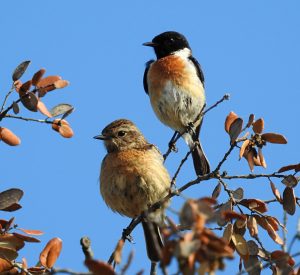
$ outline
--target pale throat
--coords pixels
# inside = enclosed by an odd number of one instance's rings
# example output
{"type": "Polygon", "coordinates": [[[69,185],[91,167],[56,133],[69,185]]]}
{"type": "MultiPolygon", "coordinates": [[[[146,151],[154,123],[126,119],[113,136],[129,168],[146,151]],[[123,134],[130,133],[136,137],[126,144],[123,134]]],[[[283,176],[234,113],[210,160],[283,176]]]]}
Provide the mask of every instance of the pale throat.
{"type": "Polygon", "coordinates": [[[173,54],[180,57],[185,58],[187,58],[191,56],[192,54],[191,50],[189,48],[185,48],[174,52],[173,54]]]}

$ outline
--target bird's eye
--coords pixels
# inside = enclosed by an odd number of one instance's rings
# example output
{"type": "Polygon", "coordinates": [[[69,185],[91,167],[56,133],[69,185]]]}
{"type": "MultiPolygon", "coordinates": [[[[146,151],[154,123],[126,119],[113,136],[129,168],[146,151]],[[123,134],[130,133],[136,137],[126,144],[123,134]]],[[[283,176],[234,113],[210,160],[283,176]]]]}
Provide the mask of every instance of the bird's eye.
{"type": "Polygon", "coordinates": [[[126,132],[124,131],[119,131],[118,134],[119,137],[125,136],[126,132]]]}

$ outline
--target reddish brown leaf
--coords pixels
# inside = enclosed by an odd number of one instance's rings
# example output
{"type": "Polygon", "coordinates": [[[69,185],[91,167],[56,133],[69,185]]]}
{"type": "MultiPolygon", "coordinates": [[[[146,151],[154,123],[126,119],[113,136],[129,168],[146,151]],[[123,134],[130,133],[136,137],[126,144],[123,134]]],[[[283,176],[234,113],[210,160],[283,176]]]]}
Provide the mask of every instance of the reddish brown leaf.
{"type": "Polygon", "coordinates": [[[28,271],[32,274],[40,275],[45,273],[46,271],[45,267],[31,267],[27,269],[29,270],[28,271]]]}
{"type": "Polygon", "coordinates": [[[282,200],[279,190],[277,189],[272,181],[270,181],[270,185],[273,193],[274,195],[278,202],[279,201],[281,204],[282,202],[282,200]]]}
{"type": "Polygon", "coordinates": [[[12,104],[14,114],[18,114],[20,110],[19,107],[18,103],[14,102],[13,101],[13,106],[12,104]]]}
{"type": "Polygon", "coordinates": [[[230,112],[226,118],[225,123],[225,130],[228,134],[229,132],[230,127],[234,120],[235,121],[238,117],[238,115],[236,113],[232,112],[230,112]]]}
{"type": "Polygon", "coordinates": [[[225,239],[227,244],[230,244],[228,243],[232,240],[231,239],[233,232],[233,224],[229,223],[224,230],[223,234],[223,238],[225,239]]]}
{"type": "Polygon", "coordinates": [[[42,78],[46,71],[43,67],[42,69],[41,69],[35,73],[33,77],[32,78],[32,83],[35,87],[42,78]]]}
{"type": "Polygon", "coordinates": [[[7,230],[11,229],[12,226],[15,219],[13,216],[7,223],[8,224],[6,224],[4,229],[6,230],[4,231],[9,231],[7,230]]]}
{"type": "Polygon", "coordinates": [[[44,103],[39,99],[38,101],[37,108],[40,112],[41,113],[50,118],[53,116],[51,114],[44,103]]]}
{"type": "Polygon", "coordinates": [[[28,242],[39,243],[40,241],[39,239],[29,236],[21,234],[15,232],[13,233],[12,234],[20,239],[26,241],[24,242],[28,242]]]}
{"type": "Polygon", "coordinates": [[[60,89],[65,87],[69,85],[69,81],[65,80],[58,80],[54,82],[54,85],[56,89],[60,89]]]}
{"type": "Polygon", "coordinates": [[[39,230],[31,230],[20,228],[18,228],[18,229],[27,234],[32,235],[38,235],[36,236],[42,235],[45,233],[39,230]]]}
{"type": "Polygon", "coordinates": [[[24,241],[18,238],[12,234],[7,233],[2,235],[1,234],[0,239],[1,247],[9,248],[17,251],[23,248],[25,244],[24,241]]]}
{"type": "Polygon", "coordinates": [[[32,61],[25,61],[23,62],[16,67],[12,75],[13,82],[14,81],[15,81],[22,77],[22,76],[25,72],[27,68],[31,62],[32,61]]]}
{"type": "Polygon", "coordinates": [[[85,260],[85,264],[89,270],[90,271],[95,275],[115,275],[115,274],[114,270],[112,266],[105,262],[91,259],[87,259],[89,260],[85,260]]]}
{"type": "Polygon", "coordinates": [[[258,255],[259,251],[259,248],[256,242],[252,240],[248,241],[247,240],[248,250],[249,248],[249,253],[251,256],[255,256],[258,255]]]}
{"type": "Polygon", "coordinates": [[[43,97],[47,94],[46,93],[56,89],[54,85],[54,84],[50,85],[49,85],[45,87],[42,87],[38,88],[38,94],[39,98],[43,97]]]}
{"type": "Polygon", "coordinates": [[[11,146],[16,146],[20,144],[21,142],[20,138],[17,136],[10,130],[8,128],[0,127],[0,140],[1,140],[7,144],[11,146]]]}
{"type": "Polygon", "coordinates": [[[60,254],[62,247],[62,240],[58,238],[53,238],[48,242],[46,246],[41,253],[39,259],[42,265],[48,268],[52,268],[60,254]]]}
{"type": "Polygon", "coordinates": [[[283,193],[283,209],[290,215],[294,215],[296,208],[296,197],[295,199],[294,189],[290,187],[286,187],[283,193]]]}
{"type": "Polygon", "coordinates": [[[12,261],[15,260],[18,256],[18,254],[15,249],[10,248],[6,247],[0,246],[0,258],[10,260],[8,261],[12,261]]]}
{"type": "Polygon", "coordinates": [[[267,207],[266,205],[263,201],[256,199],[244,199],[240,201],[239,204],[243,205],[251,210],[255,210],[261,213],[263,213],[267,211],[267,207]]]}
{"type": "Polygon", "coordinates": [[[20,98],[22,103],[24,107],[33,112],[37,112],[38,108],[37,107],[38,103],[38,99],[36,95],[34,93],[30,92],[28,92],[26,96],[23,96],[20,98]]]}
{"type": "Polygon", "coordinates": [[[239,155],[239,159],[241,159],[244,154],[246,149],[248,146],[250,142],[251,141],[247,139],[247,140],[244,141],[240,149],[239,155]]]}
{"type": "Polygon", "coordinates": [[[272,143],[281,144],[285,144],[287,143],[287,139],[282,135],[274,133],[265,133],[261,135],[262,139],[268,142],[272,143]]]}
{"type": "MultiPolygon", "coordinates": [[[[26,258],[22,258],[22,266],[23,270],[26,270],[27,270],[28,266],[26,258]]],[[[21,275],[26,275],[28,274],[24,271],[23,272],[22,270],[21,275]]]]}
{"type": "Polygon", "coordinates": [[[278,261],[282,261],[287,263],[291,266],[294,266],[295,264],[295,262],[293,258],[287,253],[281,250],[276,250],[272,252],[270,256],[271,256],[271,260],[277,262],[278,264],[278,261]]]}
{"type": "Polygon", "coordinates": [[[15,203],[16,203],[21,199],[23,195],[23,191],[21,189],[11,188],[13,189],[9,189],[0,193],[0,209],[4,209],[10,206],[15,203]]]}
{"type": "Polygon", "coordinates": [[[258,231],[257,222],[254,216],[249,216],[247,220],[247,226],[249,233],[252,237],[254,237],[258,235],[258,231]]]}
{"type": "Polygon", "coordinates": [[[60,135],[64,137],[65,138],[69,138],[73,137],[74,134],[72,128],[68,125],[62,125],[59,127],[59,131],[60,135]]]}
{"type": "Polygon", "coordinates": [[[246,127],[247,128],[249,128],[253,123],[255,118],[254,114],[250,114],[248,120],[246,127]]]}
{"type": "Polygon", "coordinates": [[[27,92],[29,92],[30,89],[32,84],[31,80],[28,81],[21,85],[21,88],[20,86],[19,91],[20,97],[24,96],[27,92]]]}
{"type": "Polygon", "coordinates": [[[266,230],[269,235],[273,240],[274,241],[280,245],[282,245],[284,243],[283,241],[276,232],[273,228],[269,223],[266,218],[258,216],[259,215],[254,215],[258,223],[262,228],[266,230]]]}
{"type": "Polygon", "coordinates": [[[242,214],[240,214],[232,210],[227,210],[222,213],[223,217],[226,221],[229,221],[233,219],[240,219],[244,221],[246,220],[246,216],[242,214]]]}
{"type": "Polygon", "coordinates": [[[13,204],[6,208],[0,210],[8,212],[13,212],[18,210],[22,208],[22,206],[20,204],[16,203],[13,204]]]}
{"type": "Polygon", "coordinates": [[[174,252],[176,245],[177,242],[173,240],[169,241],[168,241],[162,249],[162,262],[164,265],[165,266],[169,265],[174,254],[174,252]]]}
{"type": "Polygon", "coordinates": [[[124,245],[124,240],[122,239],[121,238],[118,242],[114,252],[114,260],[116,264],[120,264],[122,259],[122,252],[124,245]]]}
{"type": "Polygon", "coordinates": [[[243,261],[244,267],[247,273],[247,274],[252,275],[260,275],[263,268],[263,266],[261,262],[260,262],[258,257],[253,255],[250,255],[248,259],[243,261]]]}
{"type": "Polygon", "coordinates": [[[243,120],[240,118],[236,118],[238,119],[234,120],[230,126],[229,130],[230,140],[231,144],[233,144],[236,140],[240,134],[242,130],[243,124],[243,120]]]}
{"type": "Polygon", "coordinates": [[[261,118],[257,120],[252,124],[254,125],[252,125],[254,133],[261,134],[263,132],[264,126],[264,120],[261,118]]]}
{"type": "Polygon", "coordinates": [[[42,79],[38,82],[36,86],[39,88],[43,88],[49,86],[54,85],[55,82],[62,79],[61,78],[61,77],[56,75],[54,76],[48,76],[42,79]]]}
{"type": "Polygon", "coordinates": [[[279,229],[279,222],[275,217],[269,216],[265,216],[265,217],[267,221],[272,227],[275,231],[278,231],[279,229]]]}
{"type": "Polygon", "coordinates": [[[296,172],[300,171],[300,163],[298,164],[289,165],[281,167],[278,171],[278,173],[280,173],[288,171],[295,169],[295,173],[296,172]]]}
{"type": "Polygon", "coordinates": [[[12,263],[4,259],[1,259],[0,257],[0,271],[1,273],[7,271],[11,270],[13,267],[12,263]]]}
{"type": "Polygon", "coordinates": [[[69,124],[66,120],[56,119],[55,119],[52,124],[52,129],[58,132],[60,127],[62,126],[60,125],[65,125],[69,126],[69,124]]]}
{"type": "Polygon", "coordinates": [[[261,166],[265,168],[267,167],[265,160],[263,155],[262,150],[261,148],[258,148],[258,157],[260,161],[261,166]]]}

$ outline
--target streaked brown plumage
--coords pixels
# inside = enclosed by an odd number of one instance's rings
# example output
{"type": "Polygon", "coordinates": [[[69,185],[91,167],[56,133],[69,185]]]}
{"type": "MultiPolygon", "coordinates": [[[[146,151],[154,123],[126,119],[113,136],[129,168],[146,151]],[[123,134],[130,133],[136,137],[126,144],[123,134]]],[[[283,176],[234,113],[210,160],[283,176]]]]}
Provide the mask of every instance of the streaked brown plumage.
{"type": "MultiPolygon", "coordinates": [[[[164,165],[162,156],[156,147],[148,142],[136,126],[131,121],[124,119],[120,119],[113,122],[104,128],[101,135],[94,137],[105,141],[104,142],[108,153],[102,161],[100,176],[100,189],[102,197],[108,206],[114,211],[126,216],[133,218],[137,217],[151,205],[165,197],[168,194],[170,186],[170,177],[164,165]]],[[[156,222],[162,221],[162,211],[156,211],[154,217],[155,220],[145,220],[143,223],[148,255],[152,261],[158,261],[160,257],[157,247],[162,247],[162,241],[159,233],[159,229],[156,222]]]]}

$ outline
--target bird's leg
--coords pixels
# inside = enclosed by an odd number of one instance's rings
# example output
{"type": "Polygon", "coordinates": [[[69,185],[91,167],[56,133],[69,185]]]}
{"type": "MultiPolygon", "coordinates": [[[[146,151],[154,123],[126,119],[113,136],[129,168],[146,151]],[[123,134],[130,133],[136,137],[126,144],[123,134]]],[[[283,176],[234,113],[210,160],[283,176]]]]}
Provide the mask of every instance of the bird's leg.
{"type": "Polygon", "coordinates": [[[176,143],[177,137],[179,134],[179,132],[175,131],[168,145],[170,150],[176,152],[178,152],[178,149],[176,147],[176,143]]]}
{"type": "Polygon", "coordinates": [[[131,227],[133,223],[134,224],[136,220],[134,217],[128,227],[123,229],[122,235],[122,239],[124,240],[128,240],[129,242],[134,243],[133,237],[131,236],[129,232],[131,231],[131,227]]]}
{"type": "Polygon", "coordinates": [[[192,136],[196,136],[196,131],[195,133],[194,127],[195,127],[193,122],[189,122],[187,128],[188,133],[192,134],[190,135],[192,136]]]}

